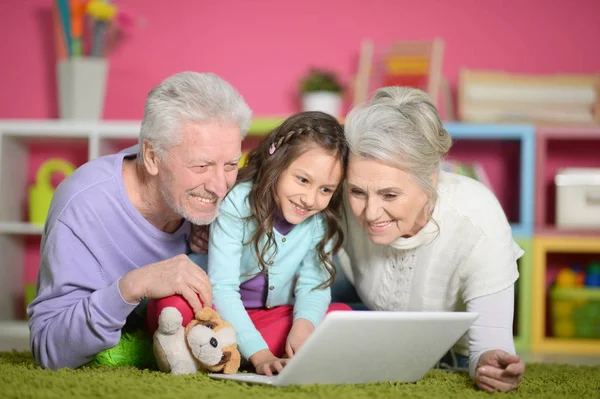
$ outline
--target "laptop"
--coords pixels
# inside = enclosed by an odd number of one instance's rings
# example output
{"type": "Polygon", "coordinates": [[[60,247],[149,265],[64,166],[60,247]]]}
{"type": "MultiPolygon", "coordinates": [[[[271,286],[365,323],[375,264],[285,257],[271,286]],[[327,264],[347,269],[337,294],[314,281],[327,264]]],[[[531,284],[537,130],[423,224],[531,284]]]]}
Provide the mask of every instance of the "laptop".
{"type": "Polygon", "coordinates": [[[376,311],[342,311],[329,313],[310,336],[301,348],[278,375],[267,376],[250,373],[222,374],[209,374],[210,378],[279,386],[317,384],[360,384],[376,382],[415,382],[421,379],[467,331],[479,315],[473,312],[398,312],[376,311]]]}

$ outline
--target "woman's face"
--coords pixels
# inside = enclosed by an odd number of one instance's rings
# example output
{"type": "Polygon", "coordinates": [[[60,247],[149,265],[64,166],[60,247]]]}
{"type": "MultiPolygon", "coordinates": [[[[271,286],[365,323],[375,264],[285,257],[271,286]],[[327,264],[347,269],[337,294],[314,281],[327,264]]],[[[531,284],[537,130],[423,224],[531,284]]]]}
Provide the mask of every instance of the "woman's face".
{"type": "Polygon", "coordinates": [[[425,192],[412,178],[408,173],[384,162],[362,158],[355,155],[350,155],[347,173],[347,182],[348,198],[352,211],[358,222],[373,242],[377,244],[388,244],[401,237],[408,237],[414,235],[424,227],[428,220],[428,196],[425,192]]]}

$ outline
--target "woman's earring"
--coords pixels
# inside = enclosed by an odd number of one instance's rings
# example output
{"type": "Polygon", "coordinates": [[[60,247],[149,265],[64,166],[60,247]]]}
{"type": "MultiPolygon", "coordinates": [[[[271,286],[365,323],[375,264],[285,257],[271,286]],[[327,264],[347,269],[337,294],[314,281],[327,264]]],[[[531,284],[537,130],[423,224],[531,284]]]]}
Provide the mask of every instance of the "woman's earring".
{"type": "Polygon", "coordinates": [[[275,152],[276,148],[274,144],[273,142],[269,148],[269,154],[271,155],[275,152]]]}

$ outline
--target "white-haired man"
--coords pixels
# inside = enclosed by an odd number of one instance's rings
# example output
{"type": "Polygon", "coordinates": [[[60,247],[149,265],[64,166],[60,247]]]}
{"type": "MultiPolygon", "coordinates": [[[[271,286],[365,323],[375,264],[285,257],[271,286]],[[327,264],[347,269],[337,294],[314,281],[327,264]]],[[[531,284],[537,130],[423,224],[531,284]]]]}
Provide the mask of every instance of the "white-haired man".
{"type": "Polygon", "coordinates": [[[54,369],[65,367],[74,368],[89,362],[96,354],[117,344],[128,316],[145,298],[160,298],[176,294],[183,296],[194,310],[199,310],[202,302],[209,307],[212,301],[212,289],[206,273],[185,255],[192,225],[207,225],[215,218],[220,203],[236,180],[238,162],[241,156],[241,142],[250,126],[252,113],[242,96],[228,83],[214,74],[183,72],[167,78],[148,93],[141,127],[138,152],[131,150],[89,161],[57,187],[43,233],[36,299],[28,307],[31,348],[35,359],[43,367],[54,369]]]}

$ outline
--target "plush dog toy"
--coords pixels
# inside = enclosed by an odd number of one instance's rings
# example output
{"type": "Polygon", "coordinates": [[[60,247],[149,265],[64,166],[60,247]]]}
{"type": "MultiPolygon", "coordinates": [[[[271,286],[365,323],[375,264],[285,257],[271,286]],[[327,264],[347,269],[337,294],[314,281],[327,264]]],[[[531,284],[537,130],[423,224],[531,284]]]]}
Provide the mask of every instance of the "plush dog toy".
{"type": "MultiPolygon", "coordinates": [[[[160,309],[157,326],[153,336],[153,349],[158,368],[162,371],[177,375],[195,373],[199,371],[210,372],[221,372],[225,374],[233,374],[239,369],[241,358],[237,345],[235,330],[231,324],[221,319],[220,315],[213,309],[205,307],[195,314],[193,319],[188,323],[181,311],[176,306],[165,306],[160,309]]],[[[187,313],[185,308],[183,313],[187,313]]]]}

